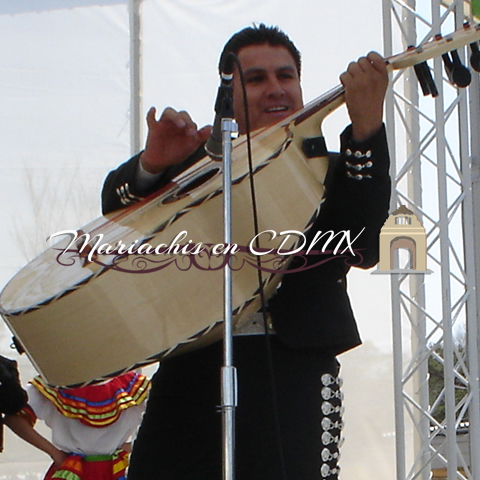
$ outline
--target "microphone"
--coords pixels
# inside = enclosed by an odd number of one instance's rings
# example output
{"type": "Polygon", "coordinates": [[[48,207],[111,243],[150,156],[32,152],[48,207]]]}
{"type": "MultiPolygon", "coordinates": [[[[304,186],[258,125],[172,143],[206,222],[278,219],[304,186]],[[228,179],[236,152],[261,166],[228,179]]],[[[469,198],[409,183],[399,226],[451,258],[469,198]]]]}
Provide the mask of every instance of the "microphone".
{"type": "Polygon", "coordinates": [[[222,119],[227,118],[234,118],[233,101],[233,58],[232,60],[233,53],[229,53],[223,60],[220,72],[221,83],[218,89],[214,110],[216,115],[214,121],[211,134],[205,145],[206,153],[214,160],[222,160],[222,119]]]}

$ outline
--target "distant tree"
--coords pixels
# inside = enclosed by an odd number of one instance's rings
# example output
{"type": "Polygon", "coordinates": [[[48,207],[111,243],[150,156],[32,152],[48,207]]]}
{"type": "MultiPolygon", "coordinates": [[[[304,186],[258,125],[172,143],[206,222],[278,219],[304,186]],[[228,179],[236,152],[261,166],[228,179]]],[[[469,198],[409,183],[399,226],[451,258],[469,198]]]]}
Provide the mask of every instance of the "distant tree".
{"type": "Polygon", "coordinates": [[[26,261],[30,261],[52,244],[46,242],[47,237],[60,230],[77,229],[83,226],[100,215],[99,193],[100,185],[95,183],[91,185],[83,179],[85,175],[81,168],[71,159],[71,167],[54,171],[45,168],[31,169],[25,167],[23,191],[28,208],[19,215],[12,215],[11,223],[13,227],[13,242],[26,261]]]}
{"type": "MultiPolygon", "coordinates": [[[[429,401],[431,408],[435,405],[435,409],[431,411],[431,415],[440,423],[444,421],[446,413],[445,411],[444,372],[444,361],[443,342],[434,347],[428,361],[429,385],[429,401]]],[[[454,363],[457,367],[458,371],[462,374],[461,364],[461,360],[464,356],[465,352],[465,336],[456,337],[456,342],[454,354],[454,363]]],[[[456,376],[454,383],[455,387],[455,401],[456,405],[460,404],[462,400],[468,393],[467,388],[456,376]]],[[[468,421],[468,411],[462,420],[463,421],[468,421]]]]}

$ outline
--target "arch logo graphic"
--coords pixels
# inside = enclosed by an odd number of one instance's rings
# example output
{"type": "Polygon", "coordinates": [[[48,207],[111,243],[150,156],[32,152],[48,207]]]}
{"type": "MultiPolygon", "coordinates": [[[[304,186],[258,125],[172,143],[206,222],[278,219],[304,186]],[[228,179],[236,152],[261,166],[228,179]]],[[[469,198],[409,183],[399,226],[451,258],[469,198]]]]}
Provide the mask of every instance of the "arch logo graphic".
{"type": "Polygon", "coordinates": [[[381,230],[379,241],[380,245],[379,260],[378,269],[371,273],[380,274],[404,273],[421,274],[428,274],[433,272],[427,269],[427,259],[426,236],[425,229],[414,213],[403,205],[390,215],[381,230]],[[408,251],[410,255],[409,267],[401,268],[395,265],[396,254],[399,249],[404,249],[408,251]]]}

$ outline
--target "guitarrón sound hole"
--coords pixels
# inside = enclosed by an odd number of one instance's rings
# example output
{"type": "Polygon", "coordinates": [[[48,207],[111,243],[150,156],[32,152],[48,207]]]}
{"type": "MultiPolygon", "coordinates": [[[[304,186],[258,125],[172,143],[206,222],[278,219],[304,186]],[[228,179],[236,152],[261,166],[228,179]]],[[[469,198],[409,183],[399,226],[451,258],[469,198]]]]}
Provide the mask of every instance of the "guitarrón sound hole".
{"type": "Polygon", "coordinates": [[[172,194],[165,198],[162,203],[170,203],[179,199],[183,198],[191,192],[197,188],[204,184],[217,175],[220,170],[219,168],[212,168],[212,169],[196,177],[189,182],[173,192],[172,194]]]}

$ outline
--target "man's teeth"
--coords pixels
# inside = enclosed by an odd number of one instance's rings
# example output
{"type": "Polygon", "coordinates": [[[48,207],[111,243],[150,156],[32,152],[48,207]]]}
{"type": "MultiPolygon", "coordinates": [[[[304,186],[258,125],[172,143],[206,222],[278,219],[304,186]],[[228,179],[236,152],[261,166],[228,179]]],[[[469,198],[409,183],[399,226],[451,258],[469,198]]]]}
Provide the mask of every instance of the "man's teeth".
{"type": "Polygon", "coordinates": [[[271,112],[276,112],[288,110],[286,106],[280,106],[278,107],[272,107],[267,109],[266,111],[270,113],[271,112]]]}

